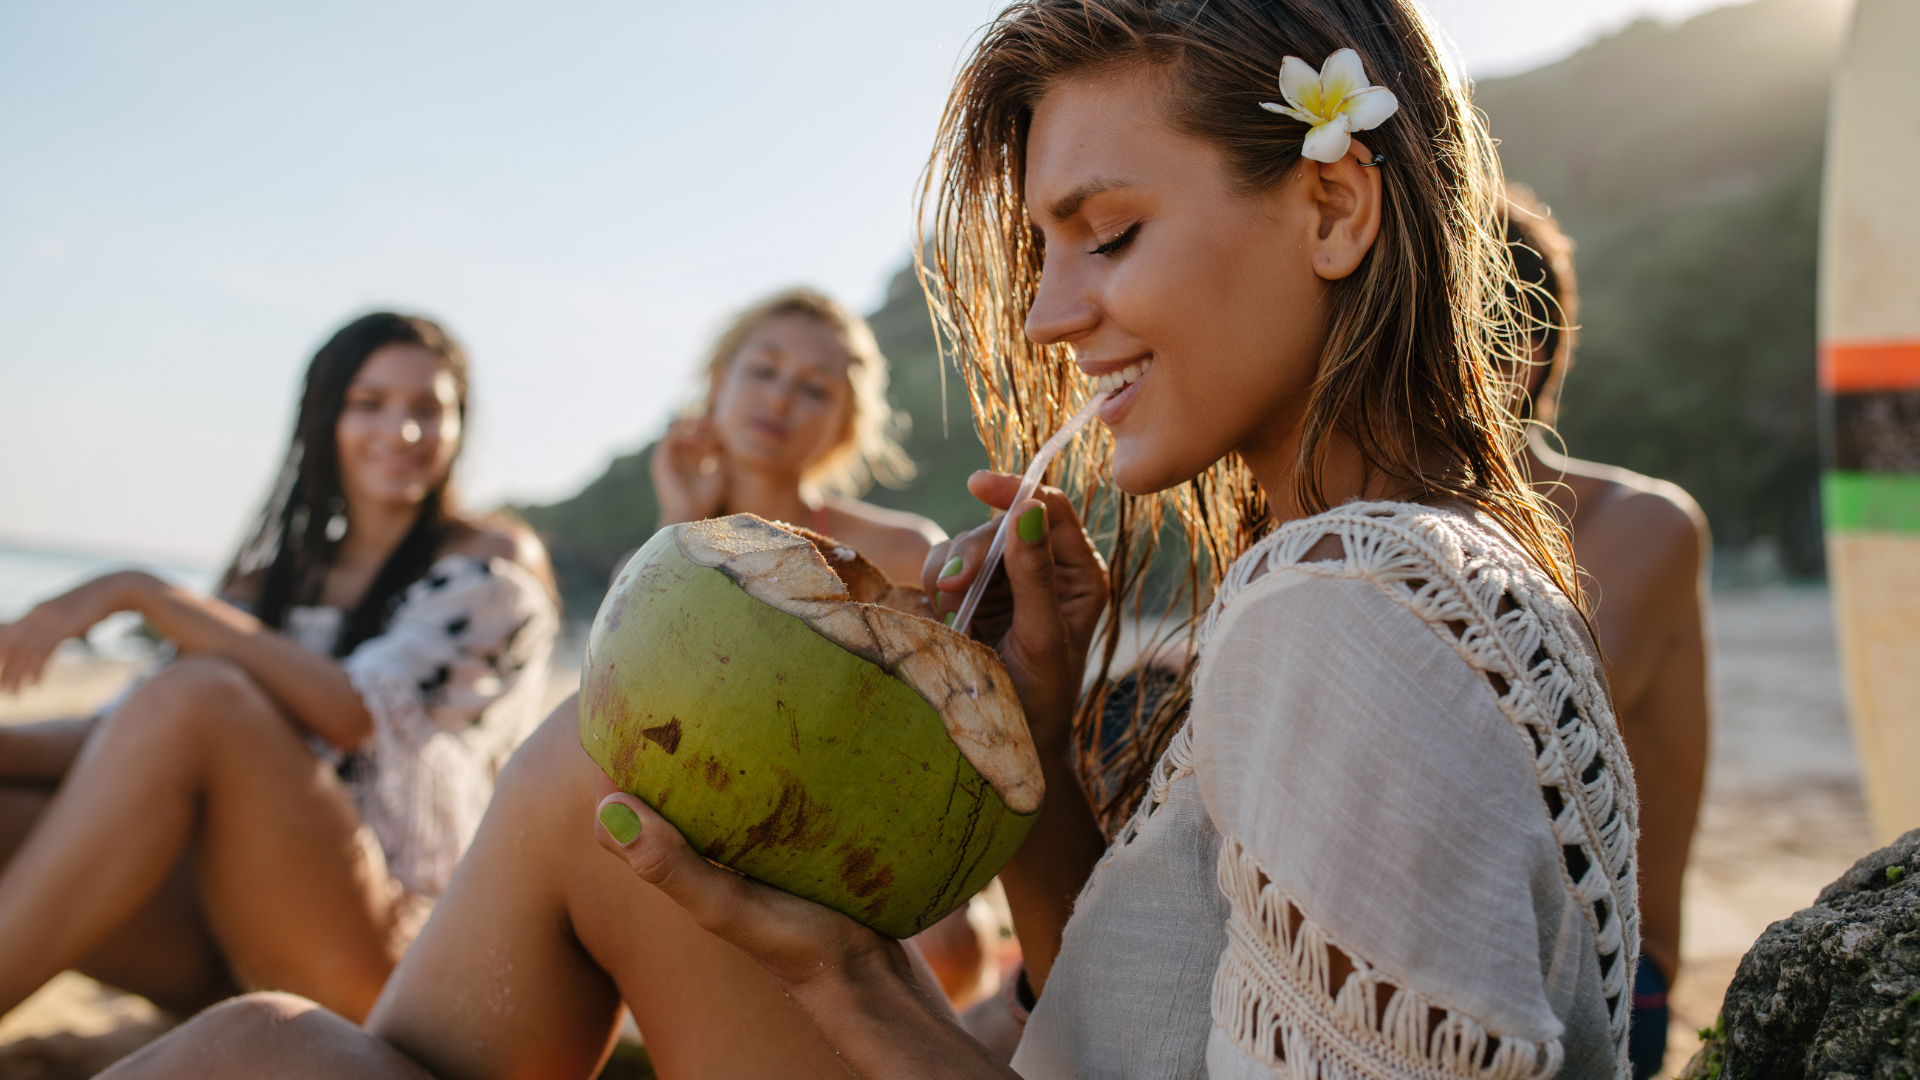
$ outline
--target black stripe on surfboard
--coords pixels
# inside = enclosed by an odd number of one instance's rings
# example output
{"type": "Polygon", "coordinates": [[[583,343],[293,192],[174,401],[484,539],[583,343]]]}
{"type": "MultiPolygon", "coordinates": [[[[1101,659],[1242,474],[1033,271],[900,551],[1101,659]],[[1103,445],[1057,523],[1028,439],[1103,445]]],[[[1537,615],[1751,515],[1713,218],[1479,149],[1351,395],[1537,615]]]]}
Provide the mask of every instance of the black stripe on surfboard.
{"type": "Polygon", "coordinates": [[[1920,388],[1824,395],[1829,469],[1851,472],[1920,474],[1920,388]]]}

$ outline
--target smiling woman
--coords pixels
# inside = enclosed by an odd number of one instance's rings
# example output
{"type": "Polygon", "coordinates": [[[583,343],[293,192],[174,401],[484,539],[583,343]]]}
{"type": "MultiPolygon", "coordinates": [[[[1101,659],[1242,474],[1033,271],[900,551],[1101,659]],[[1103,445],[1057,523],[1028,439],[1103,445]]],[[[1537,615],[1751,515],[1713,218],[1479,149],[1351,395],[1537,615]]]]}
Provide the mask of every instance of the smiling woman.
{"type": "Polygon", "coordinates": [[[278,488],[214,597],[197,596],[139,572],[109,574],[45,602],[0,632],[0,688],[14,691],[38,678],[54,646],[117,611],[136,611],[171,644],[172,656],[97,716],[0,729],[0,1013],[9,1010],[59,970],[70,966],[184,1012],[243,987],[297,987],[351,1016],[362,1016],[450,876],[487,803],[495,773],[535,720],[557,616],[541,548],[522,527],[458,516],[449,487],[467,416],[467,358],[441,328],[425,320],[381,312],[344,326],[315,356],[278,488]]]}
{"type": "MultiPolygon", "coordinates": [[[[1522,474],[1501,371],[1523,338],[1497,213],[1494,151],[1410,0],[1019,0],[989,26],[953,90],[932,169],[932,280],[984,436],[1003,468],[1021,463],[1101,386],[1106,431],[1076,463],[1086,489],[1111,493],[1120,512],[1101,521],[1117,574],[1062,490],[1016,501],[1017,477],[977,473],[971,491],[1016,522],[971,634],[997,649],[1030,727],[1047,794],[1022,847],[1001,873],[1026,960],[1017,998],[1033,1008],[1011,1063],[1021,1077],[1601,1080],[1622,1073],[1638,937],[1632,777],[1574,589],[1564,534],[1522,474]],[[1150,767],[1114,837],[1103,837],[1074,772],[1075,728],[1103,710],[1085,669],[1099,625],[1123,626],[1146,544],[1170,506],[1191,539],[1190,580],[1210,594],[1179,694],[1121,736],[1150,767]],[[1349,116],[1346,139],[1311,139],[1335,90],[1378,82],[1399,105],[1349,116]],[[1261,109],[1278,79],[1304,105],[1301,64],[1322,74],[1310,119],[1261,109]]],[[[119,1076],[262,1075],[331,1059],[342,1074],[497,1076],[591,1076],[623,994],[666,1076],[1009,1077],[1005,1055],[969,1038],[916,976],[910,951],[841,914],[710,864],[652,807],[598,775],[567,706],[519,754],[464,870],[364,1031],[292,999],[256,997],[212,1012],[122,1066],[119,1076]]],[[[933,546],[920,581],[952,602],[982,573],[993,525],[933,546]]],[[[739,445],[772,462],[790,422],[753,428],[739,445]]],[[[738,372],[779,386],[805,369],[785,361],[738,372]]],[[[898,799],[879,782],[848,797],[898,799]]]]}

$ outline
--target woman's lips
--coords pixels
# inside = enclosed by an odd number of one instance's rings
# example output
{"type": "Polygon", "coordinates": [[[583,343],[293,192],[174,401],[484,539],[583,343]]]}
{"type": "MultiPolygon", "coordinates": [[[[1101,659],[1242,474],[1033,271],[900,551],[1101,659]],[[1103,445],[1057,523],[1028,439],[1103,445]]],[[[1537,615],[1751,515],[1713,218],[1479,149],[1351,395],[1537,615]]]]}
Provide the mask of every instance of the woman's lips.
{"type": "Polygon", "coordinates": [[[1110,427],[1119,421],[1130,409],[1132,402],[1138,395],[1141,386],[1151,374],[1151,368],[1107,399],[1096,412],[1099,419],[1110,427]]]}

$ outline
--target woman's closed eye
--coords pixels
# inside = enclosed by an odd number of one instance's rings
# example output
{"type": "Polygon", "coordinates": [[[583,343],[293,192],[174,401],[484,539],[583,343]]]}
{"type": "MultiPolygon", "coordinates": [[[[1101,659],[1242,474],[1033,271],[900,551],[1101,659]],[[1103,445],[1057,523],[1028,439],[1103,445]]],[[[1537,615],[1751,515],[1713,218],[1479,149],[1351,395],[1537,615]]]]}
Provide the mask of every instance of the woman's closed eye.
{"type": "Polygon", "coordinates": [[[1098,256],[1111,256],[1117,254],[1126,248],[1136,237],[1141,227],[1140,223],[1135,223],[1113,238],[1101,244],[1087,254],[1098,256]]]}

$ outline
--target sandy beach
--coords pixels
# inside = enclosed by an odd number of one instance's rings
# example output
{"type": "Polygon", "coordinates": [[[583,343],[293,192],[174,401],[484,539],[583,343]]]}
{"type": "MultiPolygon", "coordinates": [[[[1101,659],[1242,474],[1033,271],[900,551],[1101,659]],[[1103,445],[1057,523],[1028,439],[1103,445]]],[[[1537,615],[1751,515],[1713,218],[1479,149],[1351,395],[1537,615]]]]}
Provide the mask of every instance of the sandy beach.
{"type": "MultiPolygon", "coordinates": [[[[1714,612],[1716,714],[1713,753],[1702,820],[1686,882],[1683,969],[1670,997],[1675,1020],[1665,1070],[1670,1075],[1698,1048],[1697,1028],[1711,1025],[1738,960],[1767,925],[1809,904],[1820,889],[1873,847],[1846,722],[1827,594],[1818,588],[1716,594],[1714,612]]],[[[90,1075],[164,1029],[168,1022],[147,1003],[68,972],[0,1021],[0,1077],[59,1080],[90,1075]]],[[[62,655],[46,683],[20,698],[0,697],[0,724],[82,713],[112,694],[133,672],[129,664],[62,655]]],[[[557,656],[549,693],[556,702],[577,685],[578,644],[557,656]]]]}

